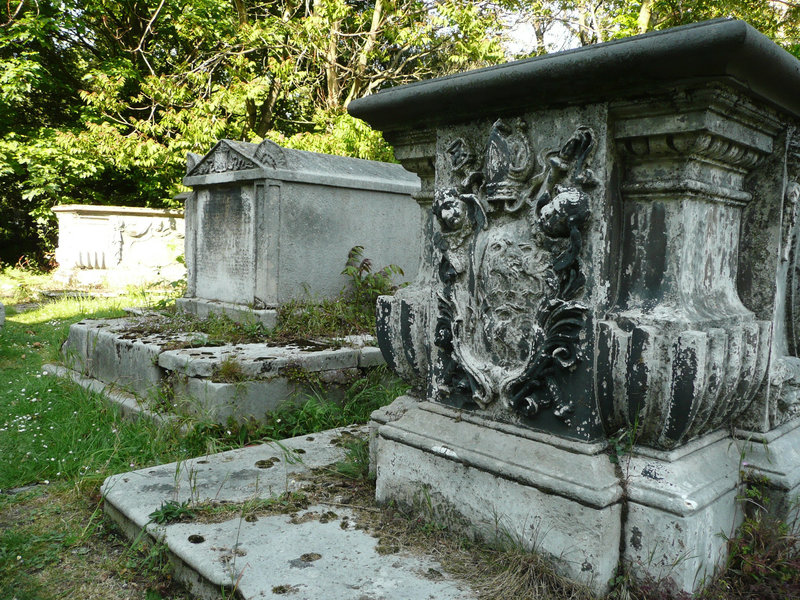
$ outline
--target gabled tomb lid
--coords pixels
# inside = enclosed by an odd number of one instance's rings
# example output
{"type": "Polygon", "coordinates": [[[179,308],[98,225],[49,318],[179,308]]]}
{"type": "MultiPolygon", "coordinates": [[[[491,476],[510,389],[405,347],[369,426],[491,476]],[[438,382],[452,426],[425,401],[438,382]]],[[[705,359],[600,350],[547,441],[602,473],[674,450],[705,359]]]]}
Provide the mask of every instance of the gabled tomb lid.
{"type": "Polygon", "coordinates": [[[187,174],[183,184],[190,186],[267,178],[271,179],[345,187],[412,193],[419,189],[419,181],[416,175],[408,172],[401,165],[285,148],[269,140],[265,140],[259,144],[222,139],[207,154],[198,160],[196,155],[188,155],[187,160],[187,174]]]}

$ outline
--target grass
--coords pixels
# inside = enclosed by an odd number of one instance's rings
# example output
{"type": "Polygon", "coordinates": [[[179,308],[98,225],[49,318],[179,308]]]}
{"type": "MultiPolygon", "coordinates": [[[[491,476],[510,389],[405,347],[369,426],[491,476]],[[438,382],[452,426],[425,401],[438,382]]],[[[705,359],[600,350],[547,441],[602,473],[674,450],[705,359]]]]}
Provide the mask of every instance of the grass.
{"type": "MultiPolygon", "coordinates": [[[[117,599],[181,599],[190,597],[167,576],[164,554],[159,548],[131,547],[102,516],[99,486],[108,475],[223,450],[267,439],[277,439],[359,421],[364,423],[370,412],[404,390],[396,380],[386,384],[378,374],[355,381],[345,393],[345,401],[336,403],[317,392],[305,405],[281,408],[266,426],[190,424],[189,434],[144,420],[126,421],[104,399],[69,381],[42,374],[43,363],[59,361],[59,350],[71,324],[87,318],[124,317],[126,307],[151,305],[164,297],[138,289],[118,297],[99,298],[86,294],[52,297],[36,293],[36,287],[47,284],[47,277],[8,269],[0,272],[0,299],[6,306],[6,322],[0,333],[0,542],[0,598],[49,600],[58,598],[117,599]]],[[[236,330],[229,321],[215,324],[220,335],[236,330]]],[[[260,331],[241,326],[242,339],[260,331]]]]}
{"type": "MultiPolygon", "coordinates": [[[[55,299],[42,297],[33,290],[43,280],[7,270],[0,273],[0,298],[7,306],[7,319],[0,338],[0,598],[27,600],[85,599],[92,600],[188,600],[189,595],[172,581],[164,547],[128,543],[103,516],[98,487],[108,475],[268,440],[275,440],[367,420],[370,412],[404,392],[406,387],[380,370],[353,381],[339,401],[333,402],[319,389],[300,405],[287,405],[272,413],[264,424],[190,424],[188,434],[144,420],[126,421],[101,398],[68,381],[42,375],[42,364],[56,361],[70,324],[82,319],[122,316],[126,306],[143,306],[160,299],[140,290],[115,298],[93,298],[85,294],[55,299]],[[40,305],[18,311],[19,304],[34,301],[40,305]]],[[[348,504],[359,505],[364,523],[379,539],[379,548],[388,553],[405,550],[433,555],[451,572],[468,581],[481,599],[584,600],[586,591],[560,578],[544,560],[512,543],[492,548],[467,539],[434,519],[423,503],[410,512],[374,505],[374,484],[368,477],[368,448],[362,439],[342,439],[349,458],[325,472],[313,474],[325,484],[294,496],[255,501],[246,505],[164,506],[159,519],[201,518],[209,520],[290,511],[319,499],[313,494],[348,498],[348,504]]],[[[731,543],[730,567],[699,597],[705,600],[785,599],[800,596],[800,535],[791,525],[774,522],[755,512],[731,543]]],[[[607,600],[677,600],[682,597],[660,582],[633,583],[622,575],[607,600]]],[[[208,322],[209,337],[267,335],[263,328],[208,322]]],[[[301,335],[302,328],[286,325],[287,335],[301,335]]],[[[296,305],[284,324],[299,313],[296,305]]],[[[183,328],[186,324],[177,319],[172,326],[183,328]]]]}
{"type": "Polygon", "coordinates": [[[252,420],[244,422],[229,421],[225,426],[217,423],[197,423],[187,435],[188,444],[194,447],[205,445],[206,452],[215,452],[260,442],[284,439],[357,423],[366,423],[373,411],[387,404],[407,391],[408,386],[388,374],[384,367],[379,367],[353,382],[345,391],[342,399],[332,400],[323,389],[314,389],[302,403],[288,402],[267,415],[264,422],[252,420]]]}

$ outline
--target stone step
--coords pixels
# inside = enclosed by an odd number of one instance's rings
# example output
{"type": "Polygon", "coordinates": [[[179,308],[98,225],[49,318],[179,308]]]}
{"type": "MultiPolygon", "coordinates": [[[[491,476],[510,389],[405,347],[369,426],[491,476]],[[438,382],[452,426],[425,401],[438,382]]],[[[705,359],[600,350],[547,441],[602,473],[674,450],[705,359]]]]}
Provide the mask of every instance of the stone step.
{"type": "Polygon", "coordinates": [[[284,594],[295,600],[350,600],[357,599],[414,600],[473,600],[475,596],[466,584],[446,574],[439,563],[430,556],[402,553],[382,553],[375,529],[362,523],[362,512],[346,498],[335,498],[282,514],[246,516],[236,506],[293,493],[308,493],[311,498],[318,483],[312,470],[331,465],[346,456],[341,441],[365,435],[365,427],[348,427],[111,476],[103,483],[104,509],[131,540],[146,538],[165,545],[175,569],[174,575],[198,598],[213,599],[230,597],[234,589],[240,598],[270,598],[284,594]],[[158,525],[149,516],[168,502],[231,507],[230,518],[202,519],[158,525]]]}

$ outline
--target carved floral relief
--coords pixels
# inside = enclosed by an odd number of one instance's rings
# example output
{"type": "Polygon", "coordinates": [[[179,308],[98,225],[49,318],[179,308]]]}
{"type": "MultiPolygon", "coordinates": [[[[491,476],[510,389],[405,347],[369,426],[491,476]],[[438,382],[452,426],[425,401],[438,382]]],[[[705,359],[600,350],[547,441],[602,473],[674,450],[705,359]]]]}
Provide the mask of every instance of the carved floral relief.
{"type": "Polygon", "coordinates": [[[546,408],[568,424],[574,407],[560,393],[553,376],[569,372],[585,359],[580,340],[588,308],[581,300],[585,278],[580,260],[583,229],[590,215],[588,193],[597,183],[589,166],[595,145],[595,135],[590,128],[580,127],[565,141],[554,140],[553,147],[541,148],[536,155],[525,120],[497,120],[490,130],[481,156],[463,138],[456,139],[446,149],[455,186],[436,189],[433,211],[437,221],[438,274],[441,284],[434,341],[445,357],[435,385],[441,399],[453,393],[468,394],[481,409],[499,401],[522,417],[533,417],[546,408]]]}

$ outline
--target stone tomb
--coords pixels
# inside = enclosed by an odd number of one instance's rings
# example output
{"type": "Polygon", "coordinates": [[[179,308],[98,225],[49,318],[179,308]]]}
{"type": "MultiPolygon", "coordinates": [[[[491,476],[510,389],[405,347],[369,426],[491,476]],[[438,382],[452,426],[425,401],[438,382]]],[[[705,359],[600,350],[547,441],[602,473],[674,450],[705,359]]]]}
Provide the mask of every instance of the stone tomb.
{"type": "Polygon", "coordinates": [[[58,219],[59,237],[55,256],[59,266],[54,275],[57,280],[70,284],[92,285],[103,284],[120,290],[131,285],[146,285],[176,281],[185,275],[185,267],[177,260],[184,247],[184,220],[182,211],[117,206],[63,205],[52,208],[58,219]]]}
{"type": "Polygon", "coordinates": [[[486,537],[508,535],[552,557],[559,571],[602,594],[621,565],[637,576],[669,577],[683,590],[698,590],[726,561],[726,541],[742,519],[741,488],[754,475],[765,475],[773,511],[785,516],[800,485],[800,317],[797,276],[800,151],[800,62],[743,22],[717,20],[391,89],[351,103],[349,111],[384,132],[402,164],[420,176],[423,189],[416,197],[424,212],[423,260],[416,283],[379,302],[378,339],[387,362],[414,386],[411,394],[373,416],[372,452],[379,501],[412,503],[426,497],[438,511],[486,537]]]}
{"type": "Polygon", "coordinates": [[[300,401],[323,386],[332,399],[339,395],[364,371],[383,364],[381,353],[370,336],[350,336],[341,339],[272,346],[263,343],[255,344],[211,345],[206,334],[188,332],[175,334],[151,331],[158,315],[146,314],[119,319],[86,320],[71,325],[67,339],[61,349],[65,369],[48,365],[48,371],[69,377],[92,389],[100,389],[127,414],[148,414],[192,416],[224,424],[231,418],[242,423],[251,419],[262,421],[267,413],[290,401],[300,401]],[[235,377],[224,377],[226,365],[235,369],[235,377]]]}
{"type": "Polygon", "coordinates": [[[341,273],[350,249],[359,244],[377,269],[392,263],[401,267],[409,278],[415,276],[419,260],[420,210],[410,196],[420,188],[418,178],[398,165],[285,149],[268,140],[258,145],[223,139],[204,157],[190,155],[184,183],[195,191],[186,202],[187,227],[186,252],[188,283],[186,297],[177,302],[184,310],[205,316],[210,310],[223,311],[235,318],[256,317],[270,327],[275,323],[275,307],[293,298],[305,297],[319,298],[336,296],[347,283],[341,273]]]}

